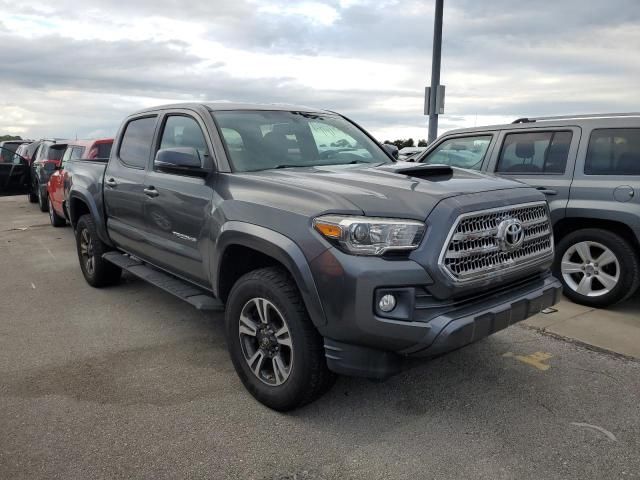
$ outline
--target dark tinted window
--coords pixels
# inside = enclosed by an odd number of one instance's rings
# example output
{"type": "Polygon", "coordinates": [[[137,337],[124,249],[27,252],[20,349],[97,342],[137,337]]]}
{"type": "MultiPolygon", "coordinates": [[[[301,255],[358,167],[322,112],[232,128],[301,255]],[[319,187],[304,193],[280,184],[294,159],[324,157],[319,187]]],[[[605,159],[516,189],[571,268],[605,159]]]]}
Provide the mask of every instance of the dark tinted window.
{"type": "Polygon", "coordinates": [[[435,164],[443,164],[463,168],[479,170],[492,137],[489,135],[481,135],[483,136],[458,137],[446,140],[441,143],[421,160],[422,163],[435,164]]]}
{"type": "Polygon", "coordinates": [[[119,152],[120,159],[128,165],[144,169],[148,162],[151,150],[151,146],[156,122],[156,117],[146,117],[129,122],[125,130],[119,152]]]}
{"type": "Polygon", "coordinates": [[[110,156],[112,146],[112,142],[108,143],[100,143],[93,147],[97,149],[97,158],[109,158],[110,156]]]}
{"type": "Polygon", "coordinates": [[[640,175],[640,129],[635,128],[627,129],[597,129],[592,132],[585,161],[585,173],[593,175],[640,175]]]}
{"type": "Polygon", "coordinates": [[[531,173],[564,174],[573,133],[568,131],[560,132],[539,132],[513,133],[506,135],[496,171],[503,173],[531,173]]]}
{"type": "Polygon", "coordinates": [[[66,149],[66,145],[62,144],[52,144],[46,148],[46,156],[43,158],[46,160],[60,160],[64,154],[66,149]]]}

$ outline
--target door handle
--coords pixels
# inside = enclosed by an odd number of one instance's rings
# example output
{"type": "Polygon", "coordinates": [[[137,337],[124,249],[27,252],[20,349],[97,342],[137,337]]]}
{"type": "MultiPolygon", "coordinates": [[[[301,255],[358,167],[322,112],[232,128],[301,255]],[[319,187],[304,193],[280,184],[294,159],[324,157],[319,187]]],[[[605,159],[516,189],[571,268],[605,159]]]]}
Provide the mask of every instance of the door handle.
{"type": "Polygon", "coordinates": [[[159,193],[153,186],[149,186],[143,190],[146,195],[150,197],[156,197],[160,194],[159,193]]]}
{"type": "Polygon", "coordinates": [[[536,189],[546,195],[557,195],[558,192],[556,190],[548,189],[545,187],[536,187],[536,189]]]}
{"type": "Polygon", "coordinates": [[[112,178],[109,178],[106,182],[105,181],[106,185],[113,188],[117,186],[117,182],[112,178]]]}

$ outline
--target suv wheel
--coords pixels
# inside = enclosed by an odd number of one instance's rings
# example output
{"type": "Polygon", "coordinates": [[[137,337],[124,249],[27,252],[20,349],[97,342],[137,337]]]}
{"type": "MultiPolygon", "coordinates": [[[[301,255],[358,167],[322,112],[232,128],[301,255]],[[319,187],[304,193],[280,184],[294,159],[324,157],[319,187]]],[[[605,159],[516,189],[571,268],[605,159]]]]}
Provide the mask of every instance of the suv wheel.
{"type": "Polygon", "coordinates": [[[38,201],[38,195],[35,193],[31,191],[28,194],[28,199],[30,203],[37,203],[38,201]]]}
{"type": "Polygon", "coordinates": [[[336,376],[327,369],[322,339],[310,320],[295,283],[286,272],[278,268],[271,267],[248,272],[236,282],[229,296],[225,315],[227,342],[234,367],[244,385],[257,400],[274,410],[285,411],[302,406],[318,398],[330,388],[336,376]]]}
{"type": "Polygon", "coordinates": [[[576,303],[597,307],[604,307],[625,300],[637,290],[640,279],[640,266],[636,252],[626,240],[617,234],[600,229],[584,229],[572,233],[563,238],[557,246],[554,270],[557,277],[563,283],[565,295],[576,303]]]}
{"type": "Polygon", "coordinates": [[[48,210],[48,198],[46,190],[43,192],[39,185],[37,187],[37,195],[39,207],[42,212],[47,212],[48,210]]]}
{"type": "Polygon", "coordinates": [[[87,283],[94,287],[100,287],[113,284],[119,281],[121,274],[120,268],[108,262],[102,258],[103,253],[109,250],[108,246],[102,242],[98,236],[96,227],[91,215],[82,215],[78,221],[76,228],[76,238],[77,250],[81,268],[83,274],[87,283]]]}
{"type": "Polygon", "coordinates": [[[48,204],[49,215],[52,226],[57,227],[62,227],[66,225],[66,220],[65,218],[60,216],[56,213],[54,209],[51,201],[49,201],[48,204]]]}

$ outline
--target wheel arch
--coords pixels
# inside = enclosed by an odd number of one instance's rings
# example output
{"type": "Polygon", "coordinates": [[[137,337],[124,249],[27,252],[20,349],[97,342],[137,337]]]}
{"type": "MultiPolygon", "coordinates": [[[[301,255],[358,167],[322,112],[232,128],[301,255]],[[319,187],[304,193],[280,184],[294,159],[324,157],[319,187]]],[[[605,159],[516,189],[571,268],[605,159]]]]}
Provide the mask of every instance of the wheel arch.
{"type": "Polygon", "coordinates": [[[300,248],[290,239],[279,233],[261,226],[240,222],[233,221],[226,223],[216,241],[215,252],[211,260],[211,271],[212,287],[215,295],[224,302],[237,279],[252,270],[269,266],[279,266],[283,268],[291,275],[299,290],[310,317],[316,327],[326,325],[326,318],[312,274],[306,258],[300,248]]]}
{"type": "Polygon", "coordinates": [[[74,230],[80,217],[86,214],[90,214],[94,220],[99,237],[105,243],[111,246],[112,244],[107,234],[106,227],[99,210],[91,194],[87,191],[80,189],[76,189],[71,192],[67,201],[67,205],[69,216],[69,220],[74,230]]]}
{"type": "Polygon", "coordinates": [[[636,250],[640,250],[640,243],[636,234],[630,226],[623,222],[600,218],[576,217],[569,217],[561,219],[555,223],[553,228],[555,241],[557,243],[567,235],[577,230],[599,228],[619,235],[631,244],[636,250]]]}

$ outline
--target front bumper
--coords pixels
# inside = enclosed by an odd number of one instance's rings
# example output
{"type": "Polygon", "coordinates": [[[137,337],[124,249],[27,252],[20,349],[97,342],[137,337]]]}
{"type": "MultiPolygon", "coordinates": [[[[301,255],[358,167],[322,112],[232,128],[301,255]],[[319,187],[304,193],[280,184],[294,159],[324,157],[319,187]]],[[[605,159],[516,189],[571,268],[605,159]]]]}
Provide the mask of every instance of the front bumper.
{"type": "Polygon", "coordinates": [[[339,374],[379,378],[385,378],[399,371],[407,357],[431,357],[456,349],[485,337],[527,318],[554,304],[559,300],[562,284],[549,274],[535,274],[507,285],[485,288],[471,296],[443,301],[429,294],[430,280],[425,270],[410,260],[387,261],[373,258],[367,270],[362,268],[362,258],[356,259],[360,266],[359,270],[351,270],[349,263],[354,257],[341,258],[341,253],[326,251],[325,258],[311,264],[321,298],[326,299],[323,306],[329,322],[319,330],[325,338],[325,352],[329,368],[339,374]],[[375,313],[374,301],[379,288],[401,288],[415,292],[415,299],[411,305],[412,314],[410,319],[402,320],[382,317],[375,313]],[[333,268],[333,282],[321,274],[328,265],[333,268]],[[336,254],[335,262],[328,260],[336,254]]]}

